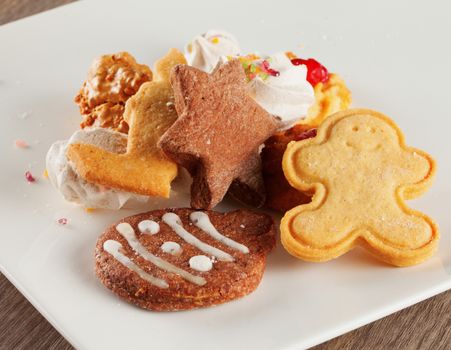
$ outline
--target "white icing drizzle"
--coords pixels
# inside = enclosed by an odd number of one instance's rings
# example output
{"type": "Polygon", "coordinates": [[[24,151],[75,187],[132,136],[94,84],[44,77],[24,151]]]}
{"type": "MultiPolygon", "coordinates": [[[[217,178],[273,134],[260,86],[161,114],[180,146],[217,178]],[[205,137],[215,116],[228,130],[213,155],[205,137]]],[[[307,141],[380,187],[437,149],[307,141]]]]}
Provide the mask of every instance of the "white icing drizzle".
{"type": "Polygon", "coordinates": [[[230,254],[203,242],[189,232],[185,230],[179,217],[179,216],[174,213],[167,213],[163,215],[162,220],[174,230],[176,234],[180,236],[183,240],[190,244],[194,246],[206,254],[215,256],[218,260],[223,261],[227,261],[231,262],[235,260],[230,254]]]}
{"type": "Polygon", "coordinates": [[[174,255],[180,255],[181,251],[182,253],[182,249],[181,247],[178,243],[170,241],[167,241],[162,244],[161,248],[163,252],[174,255]]]}
{"type": "Polygon", "coordinates": [[[117,231],[126,239],[131,248],[145,259],[164,271],[174,273],[185,279],[190,282],[195,284],[201,286],[206,284],[206,280],[202,277],[196,276],[154,255],[147,250],[138,240],[135,235],[135,232],[131,225],[127,223],[121,223],[116,226],[117,231]]]}
{"type": "Polygon", "coordinates": [[[152,220],[144,220],[140,222],[139,221],[138,227],[139,231],[144,234],[148,234],[152,235],[157,233],[160,231],[160,227],[158,223],[152,220]]]}
{"type": "Polygon", "coordinates": [[[104,250],[110,254],[118,261],[125,266],[136,273],[144,280],[160,288],[167,288],[169,287],[168,283],[164,280],[153,276],[143,270],[135,264],[126,256],[119,251],[122,247],[121,243],[113,240],[106,240],[103,245],[104,250]]]}
{"type": "Polygon", "coordinates": [[[229,238],[221,234],[210,221],[209,217],[206,213],[199,211],[195,211],[190,214],[190,220],[199,228],[215,239],[231,248],[235,249],[245,254],[249,253],[249,249],[248,247],[229,238]]]}
{"type": "Polygon", "coordinates": [[[210,258],[204,255],[197,255],[190,258],[189,263],[190,267],[195,270],[202,272],[206,272],[211,270],[213,266],[213,264],[210,258]]]}

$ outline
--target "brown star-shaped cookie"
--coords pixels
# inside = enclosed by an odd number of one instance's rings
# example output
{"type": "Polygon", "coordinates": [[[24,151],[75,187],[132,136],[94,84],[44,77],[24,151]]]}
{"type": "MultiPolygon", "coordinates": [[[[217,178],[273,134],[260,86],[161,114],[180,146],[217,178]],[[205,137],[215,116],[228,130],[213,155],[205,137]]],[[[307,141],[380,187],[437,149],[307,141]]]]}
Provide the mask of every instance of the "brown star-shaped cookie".
{"type": "Polygon", "coordinates": [[[243,203],[253,207],[261,207],[265,204],[267,195],[263,179],[262,162],[260,155],[260,149],[258,148],[246,159],[241,163],[240,167],[237,171],[237,176],[233,181],[230,186],[227,193],[233,198],[243,203]]]}
{"type": "Polygon", "coordinates": [[[187,169],[193,177],[193,183],[191,189],[191,204],[192,208],[210,209],[221,201],[232,182],[243,174],[243,162],[252,158],[262,143],[277,130],[278,121],[257,104],[248,94],[245,74],[239,60],[233,60],[217,67],[211,75],[186,65],[178,65],[172,69],[171,82],[174,91],[175,105],[179,118],[166,132],[159,141],[159,145],[167,156],[187,169]]]}

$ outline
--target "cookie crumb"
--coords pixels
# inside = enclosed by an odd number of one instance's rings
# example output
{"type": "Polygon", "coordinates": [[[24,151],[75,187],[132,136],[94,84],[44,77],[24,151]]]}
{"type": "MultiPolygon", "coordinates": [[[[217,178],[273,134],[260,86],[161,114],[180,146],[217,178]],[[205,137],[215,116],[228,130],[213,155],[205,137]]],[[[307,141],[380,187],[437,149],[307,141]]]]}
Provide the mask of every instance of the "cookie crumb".
{"type": "Polygon", "coordinates": [[[15,140],[14,143],[16,148],[24,149],[29,148],[29,145],[23,140],[17,139],[19,140],[15,140]]]}
{"type": "Polygon", "coordinates": [[[58,224],[63,226],[68,224],[68,219],[63,217],[63,218],[58,219],[57,222],[58,224]]]}
{"type": "Polygon", "coordinates": [[[25,173],[25,177],[28,182],[31,183],[35,182],[36,180],[33,176],[30,171],[26,171],[25,173]]]}
{"type": "Polygon", "coordinates": [[[20,119],[24,120],[29,118],[30,117],[32,112],[30,111],[26,111],[18,115],[19,119],[20,119]]]}

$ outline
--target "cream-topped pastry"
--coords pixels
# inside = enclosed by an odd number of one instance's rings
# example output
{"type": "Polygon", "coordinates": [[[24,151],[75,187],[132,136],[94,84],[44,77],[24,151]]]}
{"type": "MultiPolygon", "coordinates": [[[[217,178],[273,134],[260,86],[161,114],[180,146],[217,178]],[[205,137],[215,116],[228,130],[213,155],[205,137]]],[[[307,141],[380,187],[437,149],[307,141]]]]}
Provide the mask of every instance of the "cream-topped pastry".
{"type": "Polygon", "coordinates": [[[189,65],[209,73],[219,64],[238,57],[242,64],[248,79],[250,94],[258,103],[270,113],[282,119],[281,129],[286,129],[292,126],[301,119],[306,117],[308,110],[315,102],[315,96],[313,88],[307,79],[307,65],[294,65],[287,54],[283,52],[268,56],[261,56],[253,54],[242,56],[236,39],[230,34],[224,31],[212,30],[196,37],[186,46],[185,55],[189,65]]]}
{"type": "Polygon", "coordinates": [[[127,204],[130,205],[146,202],[149,197],[113,189],[87,182],[78,175],[71,163],[67,159],[66,152],[69,145],[75,143],[83,143],[96,145],[108,151],[116,153],[124,153],[126,149],[127,139],[127,135],[104,128],[87,128],[75,132],[69,140],[59,141],[55,142],[50,148],[46,157],[46,165],[49,178],[52,184],[63,196],[67,200],[91,208],[119,209],[127,204]]]}
{"type": "Polygon", "coordinates": [[[245,70],[248,81],[251,96],[265,109],[270,113],[278,117],[282,120],[282,124],[281,129],[286,129],[291,127],[302,118],[305,118],[309,109],[315,101],[315,96],[313,87],[307,80],[307,67],[304,65],[293,65],[291,61],[284,52],[265,57],[261,57],[253,55],[238,57],[242,63],[245,70]]]}
{"type": "Polygon", "coordinates": [[[240,52],[240,50],[238,42],[232,34],[222,30],[210,30],[205,33],[197,36],[185,47],[185,55],[188,65],[192,66],[209,73],[216,67],[222,56],[237,56],[240,52]]]}

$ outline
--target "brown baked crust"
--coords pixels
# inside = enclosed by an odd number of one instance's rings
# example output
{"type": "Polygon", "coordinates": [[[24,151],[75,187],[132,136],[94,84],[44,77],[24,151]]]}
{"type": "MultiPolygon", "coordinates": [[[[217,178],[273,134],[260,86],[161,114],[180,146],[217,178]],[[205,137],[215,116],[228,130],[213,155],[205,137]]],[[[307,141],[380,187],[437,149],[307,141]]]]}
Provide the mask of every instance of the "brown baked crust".
{"type": "Polygon", "coordinates": [[[185,208],[152,211],[125,218],[109,227],[98,239],[95,254],[95,272],[102,283],[120,297],[142,308],[157,311],[177,311],[212,306],[245,296],[256,289],[264,272],[266,256],[275,246],[275,230],[273,221],[270,216],[247,210],[238,210],[226,213],[206,211],[212,223],[222,234],[247,246],[250,252],[246,255],[214,239],[194,225],[190,225],[189,214],[196,210],[185,208]],[[231,254],[234,258],[235,262],[216,261],[209,272],[199,272],[191,269],[188,261],[191,256],[206,254],[184,241],[168,226],[160,219],[167,212],[175,212],[182,221],[184,228],[204,242],[231,254]],[[207,282],[203,287],[187,281],[176,274],[165,272],[135,253],[124,238],[117,232],[116,227],[119,222],[127,222],[134,228],[136,236],[148,251],[195,275],[204,277],[207,282]],[[117,261],[114,257],[104,250],[103,245],[106,240],[115,240],[122,244],[122,252],[142,269],[154,276],[166,280],[170,288],[159,288],[140,278],[138,274],[132,271],[117,261]],[[154,235],[141,234],[137,227],[138,223],[146,219],[156,221],[160,226],[160,232],[154,235]],[[166,241],[178,242],[184,251],[178,256],[165,253],[159,248],[166,241]]]}
{"type": "Polygon", "coordinates": [[[300,191],[291,186],[286,179],[282,167],[282,158],[289,142],[293,141],[297,141],[316,136],[316,129],[310,125],[298,124],[285,131],[277,133],[267,140],[261,154],[262,162],[262,170],[264,183],[266,191],[266,198],[265,207],[284,213],[289,210],[298,205],[307,203],[311,201],[311,195],[300,191]]]}
{"type": "Polygon", "coordinates": [[[230,186],[227,193],[233,198],[249,206],[258,208],[264,205],[266,198],[266,194],[262,174],[262,164],[259,149],[258,149],[242,163],[237,171],[238,175],[233,181],[230,186]]]}

